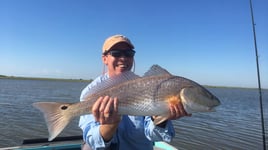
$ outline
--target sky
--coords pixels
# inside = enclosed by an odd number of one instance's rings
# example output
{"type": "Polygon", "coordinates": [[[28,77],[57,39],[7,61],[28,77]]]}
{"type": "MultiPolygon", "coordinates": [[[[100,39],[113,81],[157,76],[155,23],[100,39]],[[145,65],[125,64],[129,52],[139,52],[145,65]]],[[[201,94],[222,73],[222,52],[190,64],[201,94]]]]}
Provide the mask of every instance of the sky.
{"type": "MultiPolygon", "coordinates": [[[[158,0],[116,0],[112,1],[104,0],[0,0],[0,75],[31,77],[42,77],[76,79],[94,79],[103,72],[103,65],[101,59],[101,51],[104,40],[108,37],[115,34],[122,34],[128,37],[134,45],[136,50],[135,61],[135,73],[142,76],[153,64],[158,64],[174,75],[186,77],[203,85],[241,87],[258,87],[256,61],[249,0],[168,0],[164,1],[158,0]]],[[[262,88],[268,88],[268,4],[268,0],[252,0],[255,23],[261,82],[262,88]]]]}

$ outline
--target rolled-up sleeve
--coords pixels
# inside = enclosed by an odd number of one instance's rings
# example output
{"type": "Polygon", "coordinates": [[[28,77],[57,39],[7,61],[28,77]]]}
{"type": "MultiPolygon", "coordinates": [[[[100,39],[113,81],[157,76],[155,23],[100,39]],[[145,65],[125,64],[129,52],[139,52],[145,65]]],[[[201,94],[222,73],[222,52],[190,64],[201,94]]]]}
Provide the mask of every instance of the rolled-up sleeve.
{"type": "Polygon", "coordinates": [[[175,135],[175,131],[174,129],[171,121],[167,121],[165,128],[157,127],[159,126],[154,125],[153,121],[152,121],[150,116],[146,116],[145,119],[145,135],[149,140],[154,141],[160,141],[171,142],[172,139],[175,135]]]}
{"type": "Polygon", "coordinates": [[[89,118],[94,119],[92,115],[84,115],[86,116],[81,117],[83,116],[80,117],[80,121],[79,125],[83,131],[83,138],[86,143],[89,144],[92,149],[104,149],[105,147],[109,147],[111,142],[105,143],[99,131],[99,129],[100,127],[98,122],[93,122],[93,121],[88,123],[88,121],[86,123],[86,120],[89,120],[89,118]],[[83,122],[86,124],[85,126],[83,123],[83,122]],[[83,121],[84,120],[85,118],[85,121],[83,121]]]}
{"type": "MultiPolygon", "coordinates": [[[[89,144],[92,149],[97,149],[99,150],[104,149],[110,146],[112,140],[108,142],[104,142],[104,141],[99,131],[100,131],[99,129],[100,127],[98,122],[91,122],[84,126],[84,129],[81,125],[80,127],[82,128],[83,132],[83,138],[86,143],[89,144]]],[[[93,116],[91,115],[87,115],[82,117],[81,116],[80,121],[81,121],[83,117],[90,118],[92,117],[93,120],[93,116]]]]}
{"type": "MultiPolygon", "coordinates": [[[[110,146],[111,142],[105,143],[100,133],[100,129],[99,131],[100,126],[99,122],[96,122],[94,116],[91,114],[88,115],[86,115],[80,116],[79,125],[83,132],[83,138],[86,143],[89,144],[92,149],[105,149],[105,148],[110,146]]],[[[103,76],[96,79],[86,87],[84,89],[81,94],[80,99],[80,101],[84,101],[87,94],[91,89],[91,88],[99,83],[107,77],[103,76]]]]}

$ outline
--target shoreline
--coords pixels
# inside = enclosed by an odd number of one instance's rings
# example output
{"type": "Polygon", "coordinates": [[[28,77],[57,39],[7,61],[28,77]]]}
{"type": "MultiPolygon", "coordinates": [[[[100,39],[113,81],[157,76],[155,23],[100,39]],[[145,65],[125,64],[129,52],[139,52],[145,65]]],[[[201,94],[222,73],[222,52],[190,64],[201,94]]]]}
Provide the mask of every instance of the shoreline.
{"type": "Polygon", "coordinates": [[[0,79],[8,79],[23,80],[41,80],[56,81],[64,81],[79,82],[90,82],[93,80],[91,79],[72,79],[56,78],[52,78],[36,77],[24,77],[12,76],[8,76],[0,75],[0,79]]]}
{"type": "MultiPolygon", "coordinates": [[[[10,76],[0,75],[0,79],[8,79],[25,80],[40,80],[57,81],[61,81],[78,82],[91,82],[94,80],[92,79],[72,79],[56,78],[50,78],[34,77],[26,77],[10,76]]],[[[226,86],[222,86],[206,85],[201,85],[207,88],[227,88],[244,89],[257,89],[259,88],[247,87],[238,87],[226,86]]],[[[264,90],[268,90],[268,89],[264,88],[261,89],[264,90]]]]}

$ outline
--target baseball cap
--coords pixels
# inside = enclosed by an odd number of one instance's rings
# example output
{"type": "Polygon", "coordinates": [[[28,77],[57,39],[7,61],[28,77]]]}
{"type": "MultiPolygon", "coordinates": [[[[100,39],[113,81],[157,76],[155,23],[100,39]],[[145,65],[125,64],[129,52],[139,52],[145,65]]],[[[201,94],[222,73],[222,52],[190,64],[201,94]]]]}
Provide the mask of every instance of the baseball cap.
{"type": "Polygon", "coordinates": [[[114,35],[106,39],[103,45],[102,51],[103,53],[111,49],[114,45],[118,43],[123,42],[127,43],[133,50],[134,48],[134,47],[130,40],[125,36],[123,35],[117,34],[119,35],[114,35]]]}

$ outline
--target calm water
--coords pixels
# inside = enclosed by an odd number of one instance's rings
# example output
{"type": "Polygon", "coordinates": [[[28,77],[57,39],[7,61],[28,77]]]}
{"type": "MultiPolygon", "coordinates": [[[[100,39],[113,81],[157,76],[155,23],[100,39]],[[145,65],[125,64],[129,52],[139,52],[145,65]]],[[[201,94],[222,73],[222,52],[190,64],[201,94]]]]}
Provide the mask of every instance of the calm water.
{"type": "MultiPolygon", "coordinates": [[[[210,88],[209,90],[217,96],[223,104],[217,108],[217,112],[195,114],[191,117],[187,117],[174,121],[176,132],[176,136],[171,144],[180,149],[262,149],[262,137],[260,115],[259,100],[258,91],[253,89],[218,88],[210,88]]],[[[80,92],[88,83],[84,82],[51,81],[35,80],[20,80],[0,79],[0,147],[13,146],[20,145],[23,139],[42,138],[47,138],[48,135],[46,126],[44,122],[42,114],[31,106],[32,103],[38,101],[51,101],[76,102],[79,100],[80,92]]],[[[81,130],[77,127],[78,121],[78,117],[59,135],[62,136],[81,135],[81,130]]],[[[268,92],[266,89],[263,93],[263,99],[266,129],[266,140],[268,140],[268,92]]]]}

